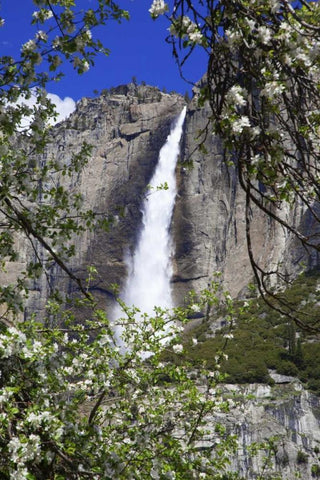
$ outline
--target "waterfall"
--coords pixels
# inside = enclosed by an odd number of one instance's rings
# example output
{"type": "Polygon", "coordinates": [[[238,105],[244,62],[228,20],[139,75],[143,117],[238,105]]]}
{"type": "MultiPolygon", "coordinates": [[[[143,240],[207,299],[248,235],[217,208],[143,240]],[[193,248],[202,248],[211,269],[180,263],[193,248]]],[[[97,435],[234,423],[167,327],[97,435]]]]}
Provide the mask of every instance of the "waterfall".
{"type": "Polygon", "coordinates": [[[179,151],[179,145],[186,112],[186,108],[184,108],[171,130],[166,142],[160,150],[158,162],[153,176],[150,182],[150,188],[142,209],[142,227],[133,257],[128,259],[128,276],[124,291],[123,298],[127,305],[134,305],[145,313],[152,314],[154,307],[159,306],[169,308],[173,306],[171,294],[170,282],[172,274],[171,258],[173,250],[170,227],[176,194],[176,179],[175,172],[179,151]]]}
{"type": "Polygon", "coordinates": [[[159,153],[158,163],[150,183],[148,192],[142,208],[142,226],[134,253],[126,259],[128,275],[121,297],[128,306],[135,306],[143,313],[152,315],[155,305],[164,308],[169,308],[173,307],[170,284],[172,273],[171,259],[173,252],[173,246],[170,231],[170,227],[176,194],[176,180],[175,171],[179,153],[179,147],[186,111],[185,107],[172,127],[171,131],[159,153]]]}

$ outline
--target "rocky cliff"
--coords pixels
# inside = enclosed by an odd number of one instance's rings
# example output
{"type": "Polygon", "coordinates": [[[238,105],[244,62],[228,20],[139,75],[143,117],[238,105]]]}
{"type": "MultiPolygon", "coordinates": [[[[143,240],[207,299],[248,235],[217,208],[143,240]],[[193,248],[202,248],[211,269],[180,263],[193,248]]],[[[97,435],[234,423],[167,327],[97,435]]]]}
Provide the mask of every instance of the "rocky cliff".
{"type": "MultiPolygon", "coordinates": [[[[249,260],[247,249],[245,225],[245,195],[238,182],[236,166],[227,166],[220,140],[211,133],[210,127],[204,131],[210,114],[209,107],[197,108],[197,97],[188,108],[181,154],[180,165],[177,174],[179,188],[173,221],[173,225],[176,249],[175,262],[174,290],[178,303],[189,289],[194,289],[197,293],[211,282],[213,272],[221,272],[225,288],[229,290],[232,296],[238,296],[253,279],[253,275],[249,260]],[[195,148],[202,143],[203,149],[195,148]]],[[[281,225],[277,224],[259,210],[252,208],[251,234],[254,255],[260,266],[271,268],[282,264],[283,272],[288,275],[297,273],[301,267],[301,262],[305,261],[310,266],[314,266],[318,263],[317,259],[307,255],[295,239],[287,233],[281,225]]],[[[296,224],[302,224],[305,231],[312,230],[312,220],[301,207],[297,206],[291,210],[282,211],[282,215],[296,224]]]]}
{"type": "Polygon", "coordinates": [[[230,403],[230,411],[223,417],[223,423],[227,426],[227,430],[236,434],[238,438],[238,453],[231,463],[233,469],[237,471],[246,479],[262,478],[267,479],[292,480],[298,478],[305,480],[311,480],[320,476],[319,454],[320,450],[320,408],[319,398],[305,391],[299,383],[293,378],[277,375],[273,375],[277,383],[273,386],[254,384],[246,386],[229,385],[224,388],[230,403]],[[250,448],[253,455],[248,455],[250,448]],[[259,446],[255,453],[255,446],[259,446]]]}

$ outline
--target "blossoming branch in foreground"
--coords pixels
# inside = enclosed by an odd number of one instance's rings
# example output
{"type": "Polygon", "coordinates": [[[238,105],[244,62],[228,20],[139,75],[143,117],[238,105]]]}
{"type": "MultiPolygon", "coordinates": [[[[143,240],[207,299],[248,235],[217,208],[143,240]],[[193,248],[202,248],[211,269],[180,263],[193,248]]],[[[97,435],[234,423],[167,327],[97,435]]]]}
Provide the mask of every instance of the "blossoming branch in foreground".
{"type": "Polygon", "coordinates": [[[236,134],[240,134],[243,132],[244,128],[249,127],[251,126],[249,118],[247,116],[243,116],[233,122],[232,125],[232,132],[236,134]]]}

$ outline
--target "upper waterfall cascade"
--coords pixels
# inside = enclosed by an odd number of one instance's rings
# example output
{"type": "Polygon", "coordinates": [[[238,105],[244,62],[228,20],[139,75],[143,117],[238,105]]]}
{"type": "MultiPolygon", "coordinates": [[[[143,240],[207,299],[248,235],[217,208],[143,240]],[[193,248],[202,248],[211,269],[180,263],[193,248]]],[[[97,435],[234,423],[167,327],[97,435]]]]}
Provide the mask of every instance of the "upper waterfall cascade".
{"type": "Polygon", "coordinates": [[[170,282],[172,275],[171,259],[173,254],[173,245],[170,231],[170,227],[177,189],[175,171],[180,149],[180,144],[186,112],[186,106],[172,127],[166,142],[160,150],[158,162],[149,186],[150,188],[142,208],[142,226],[134,254],[127,258],[128,275],[122,297],[126,304],[138,307],[143,313],[152,314],[154,307],[172,308],[173,304],[171,293],[170,282]]]}

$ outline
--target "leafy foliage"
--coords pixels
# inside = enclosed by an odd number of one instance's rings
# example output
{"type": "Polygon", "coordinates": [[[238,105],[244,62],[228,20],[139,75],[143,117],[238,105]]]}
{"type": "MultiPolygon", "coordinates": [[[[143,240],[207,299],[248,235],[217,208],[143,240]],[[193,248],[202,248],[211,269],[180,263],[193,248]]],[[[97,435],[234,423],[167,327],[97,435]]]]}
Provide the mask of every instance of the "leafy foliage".
{"type": "MultiPolygon", "coordinates": [[[[320,345],[318,335],[299,328],[285,316],[281,316],[273,308],[268,306],[260,298],[249,301],[240,301],[235,303],[231,311],[224,310],[217,311],[204,323],[188,334],[185,340],[186,344],[185,352],[188,358],[198,365],[205,361],[207,368],[216,369],[215,359],[217,352],[222,351],[227,357],[221,357],[221,373],[226,374],[226,381],[232,383],[252,383],[256,382],[273,383],[268,370],[273,370],[280,374],[298,377],[308,388],[318,394],[320,393],[319,375],[320,345]],[[195,346],[189,337],[194,337],[198,340],[195,346]],[[212,333],[212,327],[215,323],[218,327],[212,333]]],[[[318,306],[320,298],[319,287],[319,271],[314,271],[300,276],[283,292],[276,293],[296,309],[303,309],[310,325],[318,321],[318,306]]]]}
{"type": "MultiPolygon", "coordinates": [[[[235,438],[222,431],[207,427],[208,417],[221,410],[220,399],[215,388],[216,379],[203,370],[198,382],[193,381],[188,367],[160,363],[160,357],[164,341],[168,336],[166,325],[171,319],[165,311],[158,311],[153,319],[145,317],[144,322],[135,320],[136,309],[125,309],[126,316],[120,320],[125,331],[125,338],[130,347],[125,353],[118,348],[114,336],[114,331],[104,313],[85,300],[81,304],[83,308],[92,308],[90,317],[80,325],[75,325],[72,310],[62,310],[58,302],[50,301],[47,313],[54,317],[53,323],[65,327],[47,329],[33,317],[19,326],[3,329],[0,338],[1,391],[0,440],[2,455],[0,461],[0,478],[31,479],[131,479],[154,478],[165,479],[220,478],[236,445],[235,438]]],[[[171,343],[176,344],[177,327],[172,328],[171,343]]],[[[176,311],[180,318],[184,312],[176,311]]],[[[223,409],[229,409],[225,402],[223,409]]]]}

